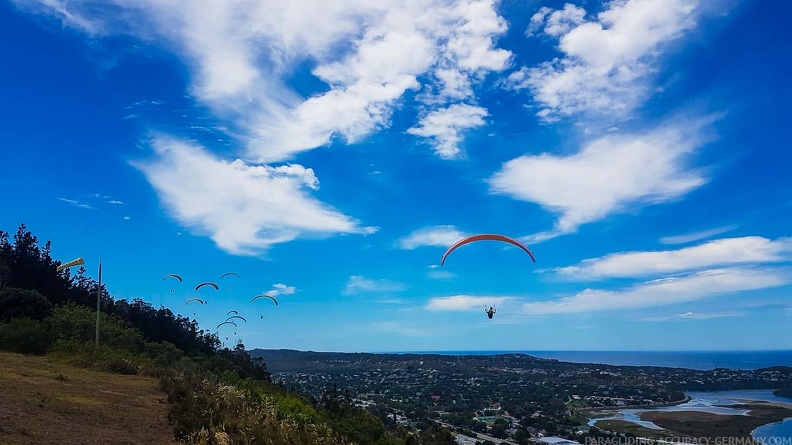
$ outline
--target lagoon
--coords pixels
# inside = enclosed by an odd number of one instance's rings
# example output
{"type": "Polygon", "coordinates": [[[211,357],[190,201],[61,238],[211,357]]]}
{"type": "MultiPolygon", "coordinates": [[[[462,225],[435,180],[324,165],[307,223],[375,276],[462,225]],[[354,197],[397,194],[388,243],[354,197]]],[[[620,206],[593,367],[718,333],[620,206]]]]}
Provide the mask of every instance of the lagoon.
{"type": "MultiPolygon", "coordinates": [[[[733,390],[729,391],[705,392],[688,392],[684,393],[691,399],[687,402],[678,405],[646,409],[620,409],[613,416],[589,419],[588,424],[592,426],[601,420],[623,420],[652,429],[663,429],[652,422],[640,420],[639,413],[654,411],[695,411],[726,415],[745,415],[747,410],[722,406],[717,405],[732,405],[745,403],[749,401],[761,401],[787,404],[792,406],[792,399],[773,395],[773,390],[733,390]]],[[[758,428],[753,432],[755,438],[761,438],[792,437],[792,417],[783,421],[758,428]]],[[[766,441],[770,445],[772,442],[766,441]]]]}

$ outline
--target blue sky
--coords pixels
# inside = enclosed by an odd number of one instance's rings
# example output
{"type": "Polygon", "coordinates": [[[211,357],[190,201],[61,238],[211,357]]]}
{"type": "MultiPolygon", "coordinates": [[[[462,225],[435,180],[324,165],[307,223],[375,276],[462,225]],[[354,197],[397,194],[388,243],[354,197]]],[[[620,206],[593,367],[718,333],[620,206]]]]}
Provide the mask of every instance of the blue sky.
{"type": "Polygon", "coordinates": [[[141,298],[193,317],[210,330],[234,309],[249,321],[220,332],[222,340],[241,338],[248,347],[349,351],[460,350],[681,350],[792,349],[792,178],[788,137],[792,35],[783,19],[792,6],[754,1],[638,0],[564,2],[462,0],[458,1],[202,2],[184,10],[180,3],[149,0],[16,0],[0,3],[0,117],[3,139],[0,228],[13,232],[22,221],[40,238],[53,240],[53,255],[64,262],[81,255],[94,271],[101,251],[108,288],[116,298],[141,298]],[[464,235],[496,232],[522,239],[536,253],[537,263],[513,246],[485,241],[460,248],[439,268],[444,248],[464,235]],[[222,279],[219,291],[192,288],[232,270],[241,276],[222,279]],[[280,306],[250,297],[266,292],[279,298],[280,306]],[[168,272],[183,275],[184,284],[161,281],[168,272]],[[209,301],[206,306],[183,305],[195,295],[209,301]],[[482,312],[485,303],[498,307],[493,321],[482,312]]]}

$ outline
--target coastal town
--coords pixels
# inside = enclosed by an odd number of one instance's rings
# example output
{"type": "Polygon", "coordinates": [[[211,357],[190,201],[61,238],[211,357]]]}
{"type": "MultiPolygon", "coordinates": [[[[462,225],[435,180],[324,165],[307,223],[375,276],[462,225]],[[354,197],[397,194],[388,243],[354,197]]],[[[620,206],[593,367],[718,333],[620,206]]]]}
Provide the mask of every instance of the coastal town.
{"type": "Polygon", "coordinates": [[[564,445],[558,441],[581,441],[593,434],[607,434],[603,429],[589,426],[589,419],[599,410],[661,406],[685,402],[685,392],[745,389],[776,389],[792,386],[792,368],[778,367],[755,370],[715,369],[706,371],[677,368],[620,366],[567,363],[520,354],[484,356],[462,356],[419,354],[366,354],[320,353],[279,350],[257,350],[256,354],[265,358],[275,381],[308,397],[318,399],[331,390],[343,395],[349,402],[378,416],[386,423],[420,430],[433,421],[453,429],[459,443],[474,445],[478,442],[522,444],[538,441],[554,445],[564,445]]]}

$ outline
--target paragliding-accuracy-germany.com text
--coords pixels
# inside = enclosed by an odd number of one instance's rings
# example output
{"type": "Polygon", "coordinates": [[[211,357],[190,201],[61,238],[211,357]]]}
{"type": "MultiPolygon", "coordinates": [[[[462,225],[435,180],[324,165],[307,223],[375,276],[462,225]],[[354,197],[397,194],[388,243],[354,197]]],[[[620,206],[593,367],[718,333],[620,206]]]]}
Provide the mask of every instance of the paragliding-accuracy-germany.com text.
{"type": "MultiPolygon", "coordinates": [[[[756,437],[758,438],[725,436],[726,437],[667,437],[654,441],[660,445],[666,444],[681,445],[687,444],[694,445],[752,445],[758,443],[761,445],[792,445],[792,437],[756,437]]],[[[646,439],[634,437],[590,437],[585,439],[584,445],[644,445],[648,442],[646,439]]]]}

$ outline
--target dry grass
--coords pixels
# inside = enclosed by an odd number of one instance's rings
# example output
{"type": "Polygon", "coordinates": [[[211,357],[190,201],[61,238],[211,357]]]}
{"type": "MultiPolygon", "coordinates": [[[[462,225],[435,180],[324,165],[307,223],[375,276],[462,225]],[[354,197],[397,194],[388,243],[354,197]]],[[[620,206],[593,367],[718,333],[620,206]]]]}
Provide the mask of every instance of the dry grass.
{"type": "Polygon", "coordinates": [[[109,445],[158,444],[174,444],[173,431],[167,420],[168,407],[165,395],[159,391],[157,379],[135,376],[114,374],[77,368],[48,358],[0,352],[0,445],[62,445],[105,444],[109,445]]]}

